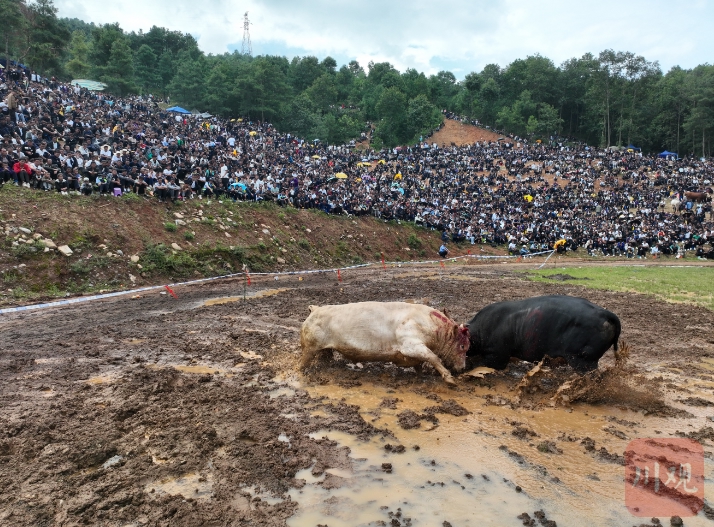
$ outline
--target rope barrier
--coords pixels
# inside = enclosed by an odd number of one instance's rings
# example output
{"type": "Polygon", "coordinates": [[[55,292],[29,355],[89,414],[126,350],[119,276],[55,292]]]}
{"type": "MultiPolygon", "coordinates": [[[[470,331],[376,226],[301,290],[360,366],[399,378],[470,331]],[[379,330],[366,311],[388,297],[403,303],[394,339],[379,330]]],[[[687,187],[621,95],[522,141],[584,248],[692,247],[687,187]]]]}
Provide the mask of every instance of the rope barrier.
{"type": "MultiPolygon", "coordinates": [[[[253,273],[249,274],[247,270],[231,274],[163,285],[151,286],[129,290],[74,298],[47,303],[0,309],[0,315],[12,313],[36,310],[69,305],[74,304],[163,289],[168,291],[176,298],[172,288],[182,286],[218,280],[239,277],[246,278],[250,286],[250,276],[288,276],[312,274],[337,273],[338,279],[342,280],[341,271],[363,268],[380,264],[373,262],[349,266],[327,269],[293,271],[253,273]]],[[[454,263],[458,260],[467,258],[482,259],[511,259],[521,257],[512,255],[476,255],[469,254],[445,259],[416,261],[403,261],[385,262],[382,256],[381,265],[385,270],[387,265],[416,265],[440,263],[443,267],[444,260],[454,263]]],[[[551,250],[523,255],[523,257],[531,257],[549,253],[549,257],[556,251],[551,250]]]]}

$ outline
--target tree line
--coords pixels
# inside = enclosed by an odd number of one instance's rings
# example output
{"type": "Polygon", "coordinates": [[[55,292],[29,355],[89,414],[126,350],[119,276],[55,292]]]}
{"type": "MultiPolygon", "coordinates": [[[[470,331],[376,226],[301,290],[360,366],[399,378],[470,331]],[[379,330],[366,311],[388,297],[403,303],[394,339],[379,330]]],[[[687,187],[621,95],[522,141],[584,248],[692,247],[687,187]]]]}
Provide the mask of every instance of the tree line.
{"type": "Polygon", "coordinates": [[[368,122],[373,124],[372,145],[377,148],[412,143],[441,123],[441,109],[454,112],[505,132],[530,139],[583,141],[594,146],[635,146],[649,152],[665,149],[684,155],[710,156],[714,121],[714,66],[704,64],[688,70],[676,66],[664,74],[659,65],[631,52],[604,51],[568,60],[557,67],[551,59],[535,54],[502,67],[494,63],[459,80],[448,70],[429,76],[410,68],[402,73],[389,63],[369,63],[365,68],[354,60],[340,68],[334,58],[263,56],[250,57],[236,52],[217,55],[205,54],[191,35],[154,26],[147,32],[126,32],[117,24],[97,25],[76,19],[59,19],[52,0],[0,0],[0,43],[6,57],[26,64],[43,75],[69,80],[73,78],[89,78],[107,83],[109,91],[118,95],[137,93],[168,97],[177,104],[223,116],[243,116],[273,122],[280,130],[310,139],[342,143],[359,136],[368,122]]]}

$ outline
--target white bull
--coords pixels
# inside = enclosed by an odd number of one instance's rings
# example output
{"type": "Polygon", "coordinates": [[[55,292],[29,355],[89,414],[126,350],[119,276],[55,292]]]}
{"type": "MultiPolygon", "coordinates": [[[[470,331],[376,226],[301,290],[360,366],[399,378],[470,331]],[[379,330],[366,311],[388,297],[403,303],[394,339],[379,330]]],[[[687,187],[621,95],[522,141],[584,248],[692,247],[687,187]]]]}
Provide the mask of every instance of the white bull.
{"type": "Polygon", "coordinates": [[[431,364],[449,385],[455,383],[447,367],[458,371],[464,369],[466,356],[470,343],[468,328],[458,325],[440,312],[427,306],[400,302],[363,302],[343,305],[310,306],[311,313],[302,325],[300,338],[302,350],[301,368],[306,368],[320,351],[332,349],[339,352],[351,361],[389,361],[399,366],[420,368],[424,362],[431,364]]]}

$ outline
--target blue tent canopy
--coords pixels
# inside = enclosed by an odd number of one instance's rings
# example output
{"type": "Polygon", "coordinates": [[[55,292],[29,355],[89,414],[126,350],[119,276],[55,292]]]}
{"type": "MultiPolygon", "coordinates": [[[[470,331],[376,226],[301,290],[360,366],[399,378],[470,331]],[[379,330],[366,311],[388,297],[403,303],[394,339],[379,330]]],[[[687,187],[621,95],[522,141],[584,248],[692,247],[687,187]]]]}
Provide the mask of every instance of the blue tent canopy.
{"type": "Polygon", "coordinates": [[[669,156],[678,157],[678,154],[676,153],[670,152],[666,150],[664,151],[657,156],[662,157],[667,157],[669,156]]]}
{"type": "Polygon", "coordinates": [[[169,108],[165,111],[172,112],[183,114],[190,114],[191,112],[183,108],[176,106],[169,108]]]}

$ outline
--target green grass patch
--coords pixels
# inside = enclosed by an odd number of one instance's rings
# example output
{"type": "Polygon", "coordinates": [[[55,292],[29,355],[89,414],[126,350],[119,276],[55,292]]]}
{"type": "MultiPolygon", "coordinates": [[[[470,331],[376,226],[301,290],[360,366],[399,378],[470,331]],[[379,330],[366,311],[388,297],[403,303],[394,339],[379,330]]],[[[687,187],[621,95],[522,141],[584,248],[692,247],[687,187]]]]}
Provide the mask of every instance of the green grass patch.
{"type": "Polygon", "coordinates": [[[416,250],[420,249],[422,246],[422,242],[416,234],[417,233],[411,233],[408,238],[407,243],[410,248],[416,250]]]}
{"type": "Polygon", "coordinates": [[[613,266],[611,267],[572,267],[533,271],[528,272],[528,277],[535,281],[553,283],[557,281],[597,289],[647,294],[668,302],[693,304],[714,310],[714,267],[673,267],[651,266],[644,267],[624,266],[613,266]]]}
{"type": "Polygon", "coordinates": [[[15,257],[19,259],[25,260],[37,256],[42,255],[44,250],[44,246],[38,242],[34,242],[30,244],[21,243],[17,246],[12,247],[11,254],[15,257]]]}
{"type": "Polygon", "coordinates": [[[175,223],[169,222],[165,222],[164,225],[165,229],[170,232],[174,232],[177,230],[177,226],[175,223]]]}
{"type": "Polygon", "coordinates": [[[87,275],[100,268],[107,268],[111,263],[111,258],[104,256],[96,256],[90,259],[81,259],[73,263],[69,267],[70,271],[78,275],[87,275]]]}
{"type": "Polygon", "coordinates": [[[143,267],[143,272],[149,274],[158,274],[173,277],[187,277],[196,272],[206,276],[218,274],[227,274],[241,269],[243,264],[247,264],[255,271],[264,269],[265,263],[261,258],[248,255],[245,249],[241,247],[235,247],[231,248],[222,244],[205,244],[191,250],[175,251],[163,244],[147,245],[141,256],[141,260],[143,267]]]}

